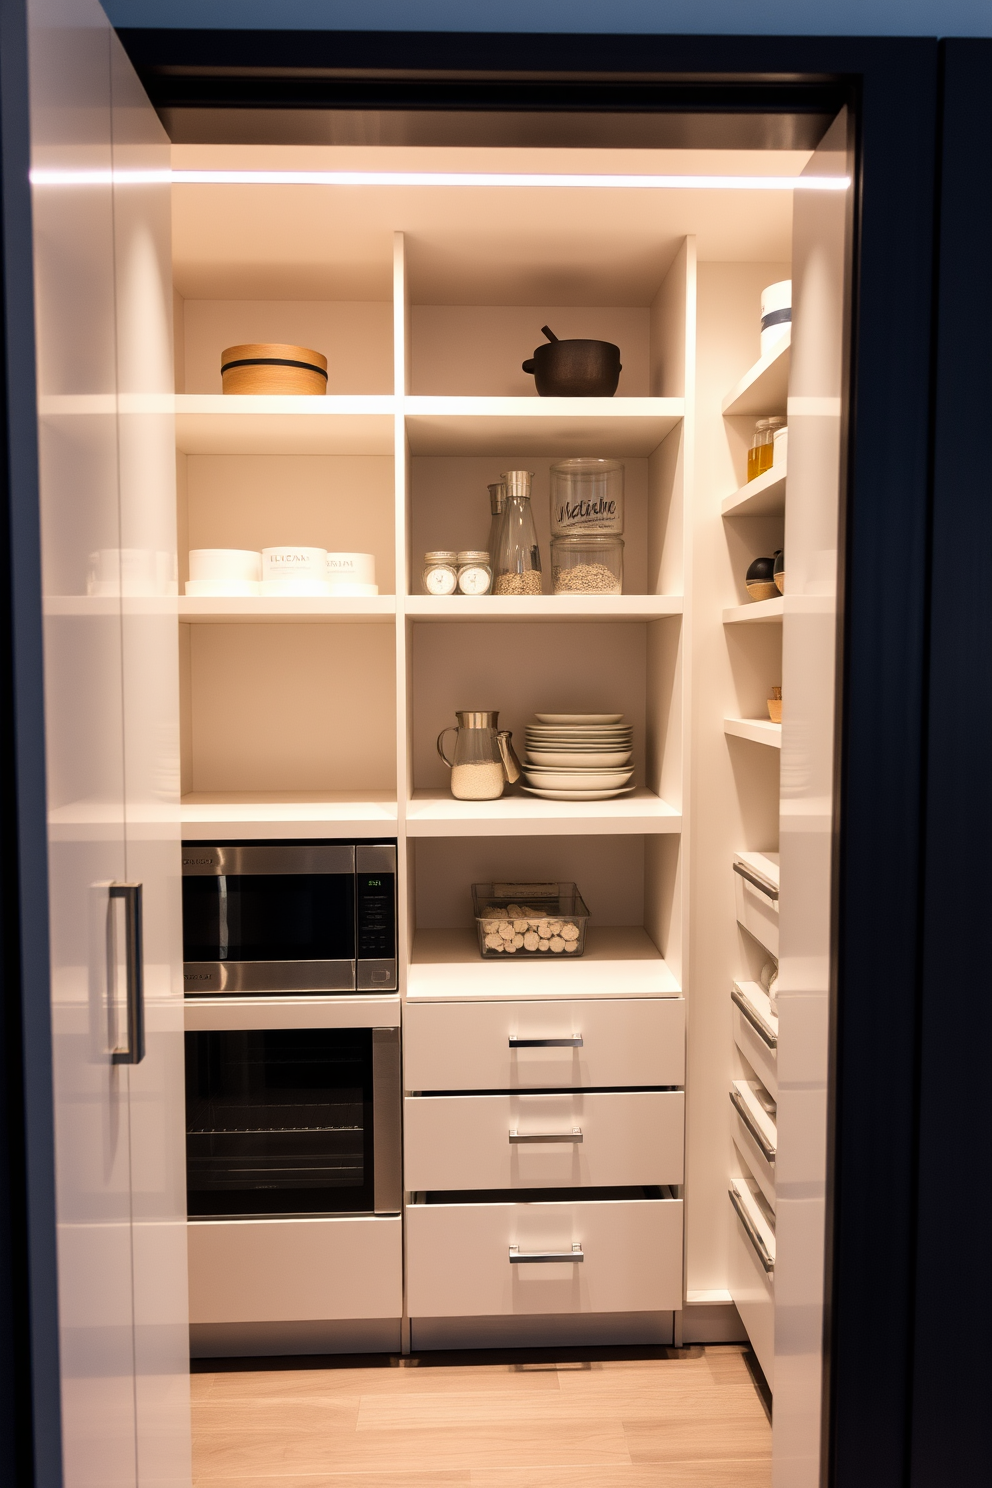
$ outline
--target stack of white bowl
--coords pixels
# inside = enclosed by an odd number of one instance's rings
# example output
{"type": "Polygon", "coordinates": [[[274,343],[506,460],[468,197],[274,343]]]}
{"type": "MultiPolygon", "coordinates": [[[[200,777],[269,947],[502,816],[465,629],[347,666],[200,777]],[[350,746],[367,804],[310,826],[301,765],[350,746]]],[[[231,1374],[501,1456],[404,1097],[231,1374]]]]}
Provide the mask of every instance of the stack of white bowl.
{"type": "Polygon", "coordinates": [[[539,714],[526,729],[527,762],[523,766],[527,792],[547,799],[580,801],[606,799],[632,791],[632,726],[624,724],[622,714],[539,714]]]}

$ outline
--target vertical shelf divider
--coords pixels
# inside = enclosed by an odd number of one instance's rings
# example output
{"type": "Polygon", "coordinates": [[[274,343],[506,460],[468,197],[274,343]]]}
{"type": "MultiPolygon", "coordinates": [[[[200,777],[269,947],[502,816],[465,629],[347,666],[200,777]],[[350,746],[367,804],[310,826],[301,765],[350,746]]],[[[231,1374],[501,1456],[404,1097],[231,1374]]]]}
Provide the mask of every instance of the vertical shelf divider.
{"type": "Polygon", "coordinates": [[[404,233],[395,232],[393,247],[393,326],[394,392],[398,401],[394,421],[394,517],[396,610],[395,627],[396,664],[395,689],[398,895],[398,939],[400,991],[405,995],[414,931],[414,884],[408,855],[406,817],[412,786],[412,623],[407,616],[406,599],[410,584],[409,527],[410,511],[410,462],[403,400],[409,387],[409,300],[404,233]]]}

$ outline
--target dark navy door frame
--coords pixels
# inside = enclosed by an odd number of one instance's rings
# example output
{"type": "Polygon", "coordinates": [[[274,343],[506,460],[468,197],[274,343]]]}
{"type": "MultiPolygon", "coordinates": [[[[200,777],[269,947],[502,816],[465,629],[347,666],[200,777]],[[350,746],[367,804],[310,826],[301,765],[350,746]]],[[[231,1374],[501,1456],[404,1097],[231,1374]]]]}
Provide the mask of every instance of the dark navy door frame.
{"type": "MultiPolygon", "coordinates": [[[[986,1480],[985,1418],[992,1389],[988,1359],[989,1111],[986,1095],[990,1023],[987,917],[992,889],[992,674],[992,483],[987,431],[992,400],[992,43],[909,39],[132,31],[121,35],[154,100],[217,106],[335,106],[370,107],[449,106],[512,73],[560,107],[562,73],[656,80],[659,104],[683,108],[798,106],[800,96],[852,103],[857,147],[842,691],[830,1247],[827,1344],[829,1394],[825,1480],[837,1488],[968,1488],[986,1480]]],[[[0,585],[0,694],[3,1015],[0,1024],[0,1458],[17,1481],[55,1488],[59,1480],[50,1032],[48,1019],[40,572],[33,385],[24,0],[0,0],[0,141],[4,336],[0,585]]]]}

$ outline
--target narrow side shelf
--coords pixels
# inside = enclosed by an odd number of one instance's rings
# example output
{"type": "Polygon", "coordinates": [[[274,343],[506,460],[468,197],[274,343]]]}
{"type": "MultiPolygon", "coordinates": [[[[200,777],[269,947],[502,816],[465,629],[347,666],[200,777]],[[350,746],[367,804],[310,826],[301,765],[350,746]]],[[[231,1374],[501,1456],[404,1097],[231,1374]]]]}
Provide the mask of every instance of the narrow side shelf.
{"type": "Polygon", "coordinates": [[[722,500],[721,516],[783,516],[785,510],[787,463],[782,463],[771,468],[722,500]]]}
{"type": "Polygon", "coordinates": [[[231,794],[194,792],[180,798],[180,819],[185,837],[253,838],[362,836],[395,838],[397,831],[397,801],[386,794],[349,792],[318,794],[310,798],[289,792],[231,794]]]}
{"type": "Polygon", "coordinates": [[[629,795],[601,801],[558,801],[523,795],[508,795],[493,801],[470,802],[455,800],[448,792],[416,790],[407,805],[407,832],[410,837],[500,836],[524,836],[538,833],[560,835],[601,835],[675,833],[681,832],[682,814],[654,793],[642,788],[629,795]]]}
{"type": "Polygon", "coordinates": [[[774,623],[782,621],[785,611],[784,595],[767,600],[750,602],[748,604],[725,608],[722,616],[724,624],[753,623],[774,623]]]}
{"type": "Polygon", "coordinates": [[[179,621],[187,622],[237,624],[280,623],[378,622],[387,623],[396,617],[396,598],[392,594],[366,597],[218,598],[180,597],[177,605],[179,621]]]}
{"type": "Polygon", "coordinates": [[[624,594],[599,596],[551,595],[521,597],[492,595],[439,597],[424,595],[410,595],[405,598],[403,607],[407,615],[415,619],[441,622],[531,620],[647,620],[682,615],[684,599],[679,595],[651,595],[624,594]]]}
{"type": "Polygon", "coordinates": [[[407,984],[408,1001],[522,1000],[555,998],[680,996],[681,987],[648,933],[640,926],[589,926],[583,957],[568,963],[547,960],[493,961],[481,959],[475,929],[420,930],[416,933],[407,984]]]}
{"type": "Polygon", "coordinates": [[[724,734],[781,749],[782,725],[773,723],[769,720],[753,719],[724,718],[724,734]]]}
{"type": "Polygon", "coordinates": [[[726,416],[763,416],[786,415],[791,348],[791,330],[778,341],[770,354],[759,359],[744,375],[723,400],[722,413],[726,416]]]}

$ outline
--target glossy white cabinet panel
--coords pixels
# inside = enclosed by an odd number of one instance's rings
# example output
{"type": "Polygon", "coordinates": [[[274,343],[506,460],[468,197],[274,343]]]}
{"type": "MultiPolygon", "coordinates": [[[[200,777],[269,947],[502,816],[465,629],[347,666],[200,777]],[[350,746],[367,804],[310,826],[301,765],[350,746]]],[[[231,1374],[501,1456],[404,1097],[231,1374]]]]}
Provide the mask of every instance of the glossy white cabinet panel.
{"type": "Polygon", "coordinates": [[[672,1310],[682,1306],[682,1201],[673,1199],[517,1204],[412,1205],[407,1210],[407,1305],[410,1318],[506,1316],[672,1310]],[[561,1253],[564,1259],[551,1262],[511,1261],[511,1246],[523,1255],[544,1252],[561,1253]]]}
{"type": "Polygon", "coordinates": [[[126,875],[142,885],[146,1051],[143,1062],[129,1068],[130,1095],[135,1398],[139,1484],[178,1488],[190,1481],[188,1290],[187,1286],[179,782],[179,694],[175,607],[176,537],[172,328],[170,146],[117,38],[111,37],[111,66],[121,547],[129,555],[121,599],[124,726],[126,875]]]}
{"type": "Polygon", "coordinates": [[[481,1090],[599,1086],[678,1086],[684,1079],[684,1001],[680,998],[663,999],[464,1004],[410,1004],[405,1017],[405,1089],[412,1091],[481,1090]],[[574,1046],[512,1046],[510,1040],[582,1040],[574,1046]]]}
{"type": "Polygon", "coordinates": [[[398,1318],[402,1315],[402,1220],[398,1217],[357,1217],[200,1221],[188,1225],[190,1324],[246,1323],[311,1320],[398,1318]]]}
{"type": "Polygon", "coordinates": [[[765,1271],[754,1245],[739,1217],[734,1214],[729,1265],[729,1289],[769,1386],[775,1389],[775,1287],[774,1274],[765,1271]]]}
{"type": "Polygon", "coordinates": [[[684,1097],[681,1091],[572,1092],[562,1094],[422,1097],[409,1097],[404,1104],[405,1187],[409,1190],[501,1189],[603,1185],[681,1184],[683,1175],[684,1097]]]}
{"type": "Polygon", "coordinates": [[[761,870],[769,864],[767,855],[755,853],[736,853],[734,861],[734,878],[737,922],[776,958],[779,953],[779,917],[777,887],[778,872],[775,864],[775,882],[761,870]]]}
{"type": "Polygon", "coordinates": [[[769,1000],[758,984],[749,982],[734,983],[734,1001],[732,1009],[733,1033],[736,1046],[773,1099],[778,1096],[778,1019],[771,1014],[769,1000]]]}

